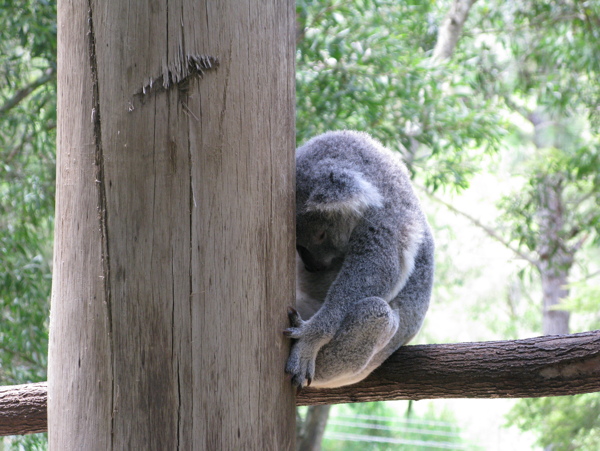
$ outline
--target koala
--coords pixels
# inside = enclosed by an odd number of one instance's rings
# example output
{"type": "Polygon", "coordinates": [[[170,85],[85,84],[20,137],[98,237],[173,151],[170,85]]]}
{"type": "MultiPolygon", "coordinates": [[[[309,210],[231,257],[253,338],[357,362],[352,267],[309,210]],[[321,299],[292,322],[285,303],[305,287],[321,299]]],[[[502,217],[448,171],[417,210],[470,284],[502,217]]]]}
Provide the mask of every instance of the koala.
{"type": "Polygon", "coordinates": [[[420,329],[429,305],[434,273],[434,243],[430,229],[410,182],[408,171],[398,156],[365,133],[350,131],[333,131],[315,137],[296,150],[296,228],[297,266],[297,306],[288,310],[290,325],[283,333],[293,340],[285,370],[298,390],[309,385],[318,388],[330,388],[353,384],[365,378],[397,349],[411,340],[420,329]]]}

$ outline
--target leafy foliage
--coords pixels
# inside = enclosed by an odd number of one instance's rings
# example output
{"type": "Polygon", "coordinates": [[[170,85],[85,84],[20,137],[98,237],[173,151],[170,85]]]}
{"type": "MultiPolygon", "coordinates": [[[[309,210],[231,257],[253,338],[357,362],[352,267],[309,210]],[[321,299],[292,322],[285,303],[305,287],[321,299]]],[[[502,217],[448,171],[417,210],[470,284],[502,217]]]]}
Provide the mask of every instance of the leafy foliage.
{"type": "MultiPolygon", "coordinates": [[[[590,244],[597,243],[600,235],[600,177],[596,169],[600,163],[600,147],[596,137],[583,138],[578,135],[564,141],[560,149],[554,146],[530,149],[528,158],[519,162],[520,172],[527,178],[525,183],[503,198],[499,205],[504,213],[502,219],[511,238],[524,248],[535,253],[540,247],[540,241],[547,239],[540,232],[539,216],[544,211],[544,187],[553,187],[554,191],[560,194],[560,200],[563,207],[562,214],[563,226],[555,239],[563,245],[575,250],[583,233],[590,244]]],[[[565,123],[554,127],[561,127],[557,134],[573,131],[573,125],[565,123]]]]}
{"type": "Polygon", "coordinates": [[[594,393],[567,397],[528,399],[521,400],[515,409],[510,413],[509,422],[517,425],[525,431],[536,431],[540,433],[538,442],[541,447],[551,447],[552,450],[561,451],[579,450],[584,451],[593,451],[600,448],[600,394],[594,393]]]}
{"type": "Polygon", "coordinates": [[[600,2],[541,2],[530,0],[522,0],[514,2],[488,1],[478,11],[478,25],[465,40],[466,44],[480,49],[478,75],[479,89],[503,97],[508,108],[516,114],[514,121],[520,123],[520,138],[516,144],[523,156],[515,168],[527,181],[525,185],[506,197],[500,206],[505,211],[504,220],[510,231],[511,238],[530,251],[539,250],[541,240],[538,216],[544,210],[543,187],[554,186],[560,193],[564,209],[564,227],[556,240],[565,244],[580,239],[580,233],[595,234],[591,241],[598,240],[600,220],[600,177],[597,170],[600,154],[597,128],[600,111],[598,78],[600,67],[600,2]]]}
{"type": "MultiPolygon", "coordinates": [[[[54,211],[55,167],[56,86],[56,3],[52,1],[20,1],[0,0],[0,25],[4,35],[0,42],[0,385],[46,380],[48,336],[48,316],[51,279],[52,240],[54,211]]],[[[13,438],[6,442],[11,449],[47,449],[46,433],[13,438]]]]}
{"type": "Polygon", "coordinates": [[[0,41],[0,180],[0,295],[0,384],[7,384],[44,380],[46,376],[48,311],[51,280],[51,270],[54,193],[56,90],[54,75],[56,64],[56,6],[54,2],[22,2],[2,1],[0,5],[0,25],[6,38],[0,41]]]}
{"type": "Polygon", "coordinates": [[[506,2],[499,0],[489,0],[476,7],[476,25],[468,29],[462,45],[479,49],[479,61],[481,70],[478,75],[481,89],[521,100],[520,106],[542,106],[547,110],[569,115],[585,115],[597,125],[600,87],[596,82],[600,66],[600,48],[596,45],[600,40],[600,2],[594,0],[582,2],[572,1],[551,1],[521,0],[506,2]]]}
{"type": "Polygon", "coordinates": [[[436,64],[429,58],[437,35],[436,23],[442,18],[434,2],[363,0],[350,3],[339,0],[327,2],[298,1],[299,33],[297,56],[297,138],[300,143],[323,131],[334,129],[354,129],[367,131],[391,148],[401,152],[412,171],[419,171],[426,184],[434,189],[444,185],[462,188],[468,186],[468,179],[478,168],[478,159],[484,152],[496,149],[503,130],[503,120],[497,113],[497,97],[481,96],[474,88],[469,59],[465,58],[457,64],[436,64]]]}

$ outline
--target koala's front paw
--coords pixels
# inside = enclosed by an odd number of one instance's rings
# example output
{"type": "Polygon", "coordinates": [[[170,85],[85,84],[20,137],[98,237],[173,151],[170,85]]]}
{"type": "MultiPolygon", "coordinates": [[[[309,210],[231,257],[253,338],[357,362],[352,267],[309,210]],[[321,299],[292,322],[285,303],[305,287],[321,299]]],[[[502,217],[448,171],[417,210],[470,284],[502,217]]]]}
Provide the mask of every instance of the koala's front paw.
{"type": "Polygon", "coordinates": [[[286,366],[285,371],[292,376],[292,384],[300,389],[305,386],[310,386],[315,373],[315,362],[318,351],[321,347],[320,340],[310,330],[309,322],[302,320],[298,312],[294,309],[290,307],[288,310],[288,315],[291,327],[283,331],[284,335],[294,339],[286,366]]]}

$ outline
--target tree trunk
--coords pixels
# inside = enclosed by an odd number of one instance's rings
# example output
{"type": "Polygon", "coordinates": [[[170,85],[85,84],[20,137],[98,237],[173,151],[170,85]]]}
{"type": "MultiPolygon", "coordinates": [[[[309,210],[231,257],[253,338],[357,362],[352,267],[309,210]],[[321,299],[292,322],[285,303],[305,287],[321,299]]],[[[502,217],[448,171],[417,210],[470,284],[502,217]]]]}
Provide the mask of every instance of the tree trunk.
{"type": "Polygon", "coordinates": [[[289,1],[217,1],[141,2],[59,1],[58,14],[58,143],[55,253],[50,330],[49,383],[49,443],[55,450],[96,449],[294,449],[294,402],[292,390],[282,373],[289,346],[281,331],[287,325],[286,306],[293,303],[294,245],[294,3],[289,1]]]}

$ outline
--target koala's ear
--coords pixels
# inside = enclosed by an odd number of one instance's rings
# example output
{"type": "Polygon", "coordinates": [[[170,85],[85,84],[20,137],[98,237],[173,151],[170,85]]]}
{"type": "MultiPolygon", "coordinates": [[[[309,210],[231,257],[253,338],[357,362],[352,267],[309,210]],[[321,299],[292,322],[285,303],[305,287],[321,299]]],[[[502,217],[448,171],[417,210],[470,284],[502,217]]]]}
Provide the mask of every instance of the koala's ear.
{"type": "Polygon", "coordinates": [[[341,171],[328,171],[320,176],[315,184],[306,204],[307,211],[316,211],[324,213],[339,213],[343,215],[357,215],[361,216],[369,207],[381,207],[383,204],[381,195],[377,187],[365,179],[363,175],[355,171],[349,169],[341,171]]]}

